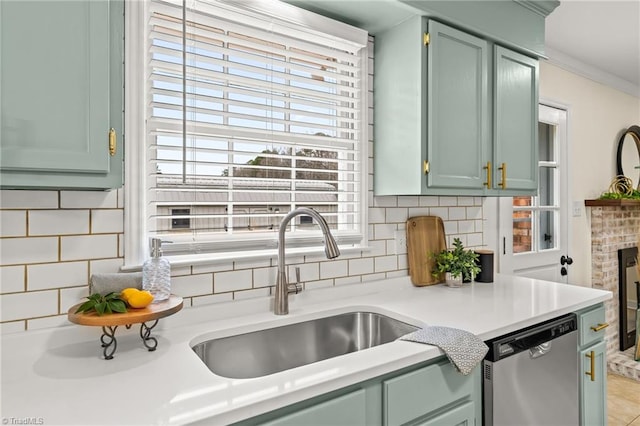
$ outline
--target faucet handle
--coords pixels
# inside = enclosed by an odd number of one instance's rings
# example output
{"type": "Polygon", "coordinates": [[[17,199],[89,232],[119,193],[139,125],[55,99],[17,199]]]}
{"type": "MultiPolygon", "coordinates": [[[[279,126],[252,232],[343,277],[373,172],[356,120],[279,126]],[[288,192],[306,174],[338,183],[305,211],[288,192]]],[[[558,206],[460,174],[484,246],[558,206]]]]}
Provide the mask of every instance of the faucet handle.
{"type": "Polygon", "coordinates": [[[295,283],[292,283],[288,284],[288,289],[287,289],[289,294],[297,294],[301,292],[303,290],[302,285],[300,282],[300,269],[299,267],[295,267],[295,271],[296,279],[295,283]]]}

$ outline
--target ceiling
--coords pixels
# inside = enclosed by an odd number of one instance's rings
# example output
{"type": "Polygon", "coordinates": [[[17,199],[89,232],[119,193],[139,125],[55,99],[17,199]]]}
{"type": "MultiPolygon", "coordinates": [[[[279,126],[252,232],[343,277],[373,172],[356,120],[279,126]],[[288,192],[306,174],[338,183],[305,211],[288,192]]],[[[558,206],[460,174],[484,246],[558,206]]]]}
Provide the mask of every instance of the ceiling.
{"type": "Polygon", "coordinates": [[[546,52],[551,62],[569,70],[616,88],[630,94],[640,97],[640,0],[561,0],[560,5],[546,18],[546,32],[545,36],[546,52]]]}

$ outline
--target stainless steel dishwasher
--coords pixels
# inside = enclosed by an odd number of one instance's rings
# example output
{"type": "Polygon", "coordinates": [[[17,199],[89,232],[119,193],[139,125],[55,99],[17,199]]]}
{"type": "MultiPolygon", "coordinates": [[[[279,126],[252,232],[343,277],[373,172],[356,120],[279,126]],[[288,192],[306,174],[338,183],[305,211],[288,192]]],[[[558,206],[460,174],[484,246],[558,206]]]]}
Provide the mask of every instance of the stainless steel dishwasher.
{"type": "Polygon", "coordinates": [[[579,424],[579,387],[577,345],[577,319],[573,313],[488,341],[489,351],[483,362],[484,418],[484,426],[519,426],[532,425],[575,426],[579,424]]]}

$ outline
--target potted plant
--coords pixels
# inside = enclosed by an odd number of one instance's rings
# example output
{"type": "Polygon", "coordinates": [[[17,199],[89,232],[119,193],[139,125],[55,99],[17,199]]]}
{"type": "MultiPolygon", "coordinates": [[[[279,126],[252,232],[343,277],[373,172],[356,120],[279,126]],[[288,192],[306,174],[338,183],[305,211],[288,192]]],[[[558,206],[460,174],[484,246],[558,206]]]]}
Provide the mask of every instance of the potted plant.
{"type": "Polygon", "coordinates": [[[432,274],[435,277],[440,277],[445,274],[446,283],[450,286],[460,286],[464,282],[469,282],[480,272],[480,268],[477,262],[478,254],[470,250],[465,250],[459,238],[454,238],[453,246],[453,250],[443,250],[438,253],[431,253],[435,263],[435,268],[432,274]]]}

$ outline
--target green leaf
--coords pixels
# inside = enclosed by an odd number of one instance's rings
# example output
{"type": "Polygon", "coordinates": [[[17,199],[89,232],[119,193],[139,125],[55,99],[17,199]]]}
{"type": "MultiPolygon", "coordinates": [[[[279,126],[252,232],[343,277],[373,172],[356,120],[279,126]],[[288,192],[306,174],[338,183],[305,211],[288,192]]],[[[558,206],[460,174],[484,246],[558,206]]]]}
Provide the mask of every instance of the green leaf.
{"type": "Polygon", "coordinates": [[[89,311],[94,309],[94,302],[91,300],[89,300],[85,302],[76,310],[76,313],[79,313],[89,311]]]}
{"type": "Polygon", "coordinates": [[[99,316],[103,315],[105,313],[106,305],[107,304],[105,301],[101,301],[95,305],[95,309],[99,316]]]}
{"type": "Polygon", "coordinates": [[[127,311],[126,304],[121,300],[114,300],[109,302],[109,305],[112,311],[122,313],[126,313],[127,311]]]}

